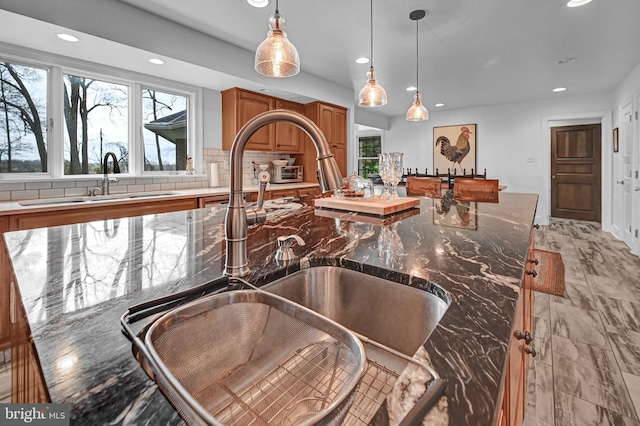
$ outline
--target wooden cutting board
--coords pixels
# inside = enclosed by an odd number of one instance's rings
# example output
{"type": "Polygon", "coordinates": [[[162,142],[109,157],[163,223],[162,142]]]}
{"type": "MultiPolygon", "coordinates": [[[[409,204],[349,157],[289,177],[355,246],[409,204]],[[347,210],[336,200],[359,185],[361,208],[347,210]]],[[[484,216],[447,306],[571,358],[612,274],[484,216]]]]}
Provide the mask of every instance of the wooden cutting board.
{"type": "Polygon", "coordinates": [[[383,200],[379,197],[358,200],[354,199],[342,199],[329,197],[315,199],[314,202],[316,207],[336,209],[346,211],[384,216],[388,215],[412,208],[420,204],[420,198],[402,197],[396,200],[383,200]]]}

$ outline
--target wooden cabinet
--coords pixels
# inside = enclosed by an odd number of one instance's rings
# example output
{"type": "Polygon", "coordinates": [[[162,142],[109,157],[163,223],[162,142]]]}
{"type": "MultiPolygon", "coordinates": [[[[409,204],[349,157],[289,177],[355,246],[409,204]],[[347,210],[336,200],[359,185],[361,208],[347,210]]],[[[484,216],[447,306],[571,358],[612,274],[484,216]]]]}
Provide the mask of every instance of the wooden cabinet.
{"type": "Polygon", "coordinates": [[[529,364],[531,356],[535,356],[535,351],[532,344],[534,294],[533,290],[534,264],[534,241],[532,233],[528,252],[521,292],[518,302],[509,351],[508,368],[505,376],[504,393],[501,418],[501,424],[513,426],[523,425],[525,413],[529,364]]]}
{"type": "MultiPolygon", "coordinates": [[[[292,153],[299,153],[303,152],[304,140],[305,134],[298,126],[283,122],[277,122],[275,125],[275,152],[292,153]]],[[[304,105],[293,102],[276,99],[275,104],[276,109],[283,109],[300,113],[304,116],[305,110],[304,105]]]]}
{"type": "MultiPolygon", "coordinates": [[[[10,312],[8,306],[8,302],[10,298],[10,288],[8,284],[10,281],[10,266],[8,257],[6,251],[4,240],[0,241],[0,351],[10,346],[10,312]]],[[[0,239],[3,233],[9,230],[9,217],[5,216],[0,216],[0,239]]]]}
{"type": "MultiPolygon", "coordinates": [[[[272,189],[275,187],[272,185],[270,189],[265,192],[264,200],[269,200],[286,197],[315,197],[321,193],[319,186],[300,188],[276,189],[272,189]]],[[[250,192],[249,195],[248,200],[252,202],[257,201],[258,192],[250,192]]],[[[304,200],[308,203],[311,198],[308,198],[304,200]]]]}
{"type": "MultiPolygon", "coordinates": [[[[285,100],[238,88],[232,88],[222,92],[222,125],[223,141],[222,145],[224,150],[230,150],[236,135],[243,125],[258,114],[276,109],[283,109],[297,112],[304,115],[305,111],[304,105],[294,102],[285,100]]],[[[262,127],[250,137],[245,149],[249,150],[266,152],[299,153],[303,152],[303,142],[304,132],[295,125],[282,122],[279,122],[262,127]]]]}
{"type": "MultiPolygon", "coordinates": [[[[343,176],[347,176],[347,129],[346,108],[320,102],[313,102],[305,105],[305,112],[306,116],[316,123],[326,138],[331,150],[343,176]]],[[[304,180],[308,182],[315,182],[317,169],[316,152],[307,135],[304,135],[304,153],[300,156],[296,156],[301,164],[305,167],[304,174],[304,180]]]]}
{"type": "MultiPolygon", "coordinates": [[[[233,144],[234,138],[243,125],[258,114],[275,109],[275,101],[272,97],[249,91],[237,88],[232,88],[222,92],[222,145],[224,150],[230,150],[233,144]]],[[[276,129],[273,123],[256,131],[249,139],[246,146],[245,150],[266,151],[273,151],[275,147],[275,135],[276,129]]]]}

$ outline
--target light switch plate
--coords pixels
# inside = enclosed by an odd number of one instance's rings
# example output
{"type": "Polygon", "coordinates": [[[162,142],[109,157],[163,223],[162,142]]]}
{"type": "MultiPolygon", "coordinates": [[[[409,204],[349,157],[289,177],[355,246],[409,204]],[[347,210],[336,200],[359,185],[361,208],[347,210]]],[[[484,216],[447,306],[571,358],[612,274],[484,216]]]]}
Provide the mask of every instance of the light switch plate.
{"type": "Polygon", "coordinates": [[[529,156],[528,158],[527,156],[526,162],[529,163],[535,163],[535,157],[533,156],[529,156]]]}

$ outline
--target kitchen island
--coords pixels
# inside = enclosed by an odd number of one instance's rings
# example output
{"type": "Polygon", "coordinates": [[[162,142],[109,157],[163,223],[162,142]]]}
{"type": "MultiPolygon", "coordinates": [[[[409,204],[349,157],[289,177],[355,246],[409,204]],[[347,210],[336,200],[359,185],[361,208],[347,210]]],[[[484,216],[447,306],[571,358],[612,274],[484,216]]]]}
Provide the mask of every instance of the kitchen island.
{"type": "MultiPolygon", "coordinates": [[[[72,405],[72,424],[181,424],[180,418],[132,356],[130,343],[120,332],[119,318],[130,306],[216,280],[224,271],[224,208],[209,208],[6,233],[5,237],[15,276],[14,299],[26,316],[35,360],[44,382],[45,396],[54,402],[64,402],[72,405]]],[[[307,244],[293,249],[301,259],[288,266],[292,269],[321,264],[343,266],[385,276],[419,288],[430,281],[445,289],[452,303],[424,345],[427,360],[448,384],[430,424],[487,425],[499,423],[509,353],[538,195],[501,193],[499,203],[471,203],[468,221],[455,220],[456,209],[442,210],[441,200],[423,198],[419,207],[384,219],[325,210],[317,211],[311,206],[287,204],[270,212],[265,224],[249,227],[248,249],[251,274],[247,281],[260,283],[261,275],[283,273],[274,260],[277,236],[298,234],[307,244]]]]}

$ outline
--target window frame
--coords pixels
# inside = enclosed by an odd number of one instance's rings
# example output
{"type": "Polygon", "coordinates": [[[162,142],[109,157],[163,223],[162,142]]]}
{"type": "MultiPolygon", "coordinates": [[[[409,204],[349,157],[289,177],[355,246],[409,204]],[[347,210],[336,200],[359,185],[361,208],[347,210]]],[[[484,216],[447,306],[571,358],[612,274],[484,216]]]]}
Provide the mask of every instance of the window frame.
{"type": "Polygon", "coordinates": [[[203,126],[203,88],[150,75],[75,59],[22,48],[15,49],[10,46],[0,43],[0,60],[36,68],[47,70],[47,128],[46,132],[47,148],[47,172],[19,173],[0,173],[0,182],[20,181],[65,180],[96,180],[96,174],[64,175],[64,120],[63,93],[64,75],[69,74],[98,79],[107,82],[128,86],[128,126],[129,172],[122,177],[157,177],[196,176],[202,174],[203,126]],[[142,112],[142,93],[144,89],[160,90],[187,97],[188,112],[187,129],[188,138],[187,153],[192,156],[195,173],[187,176],[185,171],[144,171],[144,146],[142,112]]]}
{"type": "Polygon", "coordinates": [[[378,160],[378,157],[360,157],[360,138],[367,138],[380,137],[380,149],[382,154],[384,151],[384,132],[380,131],[368,131],[366,132],[358,133],[356,136],[356,144],[355,151],[356,149],[355,161],[355,169],[360,176],[361,171],[359,166],[361,160],[368,160],[373,159],[378,160]]]}

